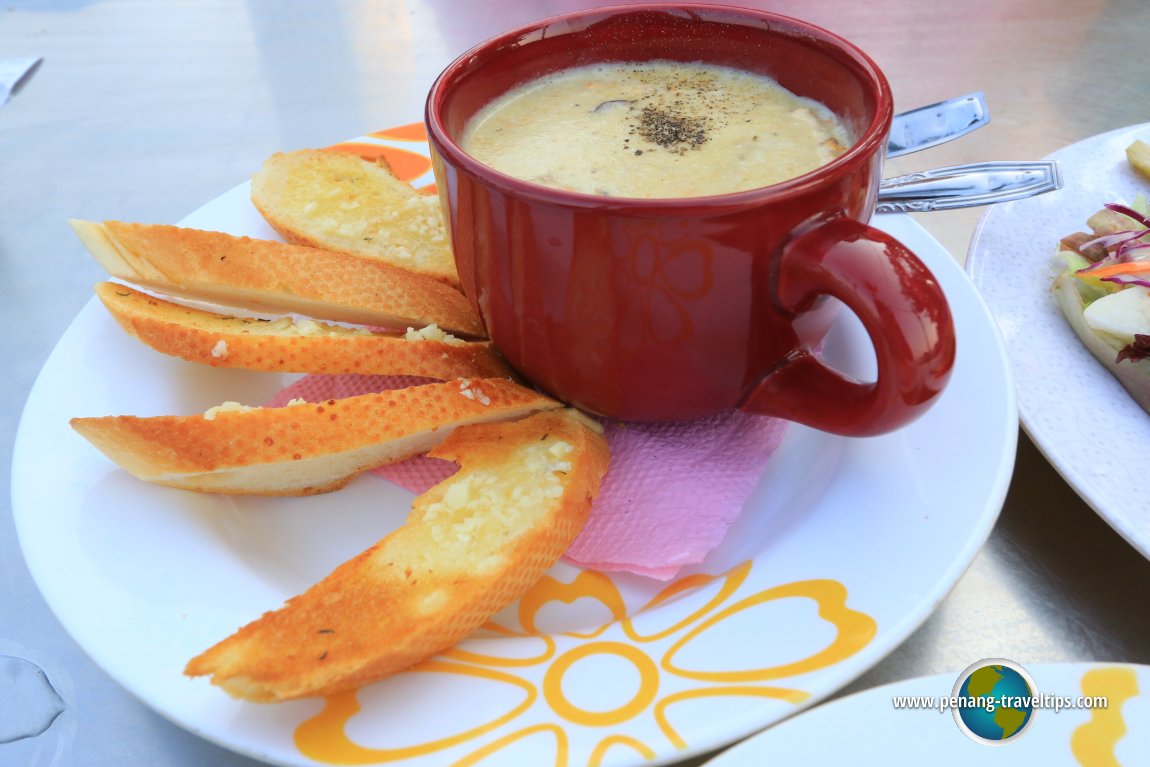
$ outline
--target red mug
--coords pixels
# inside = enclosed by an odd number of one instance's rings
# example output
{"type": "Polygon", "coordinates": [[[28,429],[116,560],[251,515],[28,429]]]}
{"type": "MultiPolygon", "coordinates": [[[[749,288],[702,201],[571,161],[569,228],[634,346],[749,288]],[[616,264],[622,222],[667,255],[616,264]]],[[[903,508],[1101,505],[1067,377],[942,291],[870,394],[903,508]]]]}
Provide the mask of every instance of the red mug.
{"type": "Polygon", "coordinates": [[[444,70],[429,93],[425,112],[434,170],[462,285],[496,346],[519,373],[557,398],[592,413],[621,420],[658,421],[693,419],[733,408],[790,420],[839,435],[866,436],[894,430],[923,414],[946,385],[955,357],[954,329],[946,299],[929,270],[902,243],[866,224],[874,210],[894,107],[885,76],[866,54],[838,36],[798,20],[754,10],[705,5],[637,5],[587,10],[550,18],[500,35],[469,50],[444,70]],[[466,154],[458,142],[470,118],[495,98],[524,82],[576,65],[657,60],[709,63],[768,75],[795,94],[821,102],[841,119],[855,140],[843,155],[805,175],[758,189],[703,197],[660,199],[613,198],[549,188],[500,173],[466,154]],[[859,317],[873,344],[878,373],[874,382],[857,381],[823,363],[815,353],[836,306],[835,297],[859,317]]]}

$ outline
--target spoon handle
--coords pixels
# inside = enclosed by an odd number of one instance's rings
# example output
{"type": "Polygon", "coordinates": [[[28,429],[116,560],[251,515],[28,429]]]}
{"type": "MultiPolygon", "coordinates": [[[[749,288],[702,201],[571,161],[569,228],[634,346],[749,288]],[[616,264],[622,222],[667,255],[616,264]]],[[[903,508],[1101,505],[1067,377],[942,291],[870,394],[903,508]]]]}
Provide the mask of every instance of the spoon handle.
{"type": "Polygon", "coordinates": [[[1035,161],[1031,162],[987,162],[958,165],[909,174],[884,180],[880,184],[876,213],[907,212],[925,212],[983,205],[1030,197],[1059,189],[1062,185],[1061,169],[1057,161],[1035,161]]]}
{"type": "Polygon", "coordinates": [[[886,156],[891,158],[939,145],[965,135],[989,122],[989,112],[982,91],[965,95],[906,111],[894,116],[888,141],[886,156]]]}

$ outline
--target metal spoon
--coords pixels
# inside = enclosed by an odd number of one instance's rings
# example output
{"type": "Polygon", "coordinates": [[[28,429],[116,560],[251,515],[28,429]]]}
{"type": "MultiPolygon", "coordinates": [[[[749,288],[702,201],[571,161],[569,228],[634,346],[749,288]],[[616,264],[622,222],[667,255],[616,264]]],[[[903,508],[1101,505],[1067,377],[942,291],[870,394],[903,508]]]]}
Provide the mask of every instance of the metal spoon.
{"type": "MultiPolygon", "coordinates": [[[[1034,196],[1062,188],[1061,169],[1057,162],[1034,162],[983,162],[934,169],[883,180],[880,185],[877,212],[922,212],[983,205],[1034,196]]],[[[893,119],[886,157],[890,158],[932,147],[963,136],[989,122],[989,114],[983,93],[975,92],[898,114],[893,119]]]]}
{"type": "Polygon", "coordinates": [[[1026,198],[1062,188],[1061,168],[1057,161],[1034,161],[1030,162],[983,162],[944,167],[882,180],[880,184],[876,213],[907,212],[925,212],[983,205],[1026,198]]]}
{"type": "Polygon", "coordinates": [[[886,156],[891,158],[939,145],[967,134],[988,123],[990,118],[983,92],[975,92],[897,114],[892,121],[886,156]]]}

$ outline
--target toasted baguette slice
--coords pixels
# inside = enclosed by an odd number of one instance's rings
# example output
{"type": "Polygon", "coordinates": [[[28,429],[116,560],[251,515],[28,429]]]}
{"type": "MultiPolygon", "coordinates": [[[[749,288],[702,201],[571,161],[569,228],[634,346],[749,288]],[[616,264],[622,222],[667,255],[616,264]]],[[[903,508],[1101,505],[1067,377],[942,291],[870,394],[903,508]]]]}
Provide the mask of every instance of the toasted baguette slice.
{"type": "Polygon", "coordinates": [[[449,332],[477,336],[485,334],[480,321],[463,294],[438,281],[371,258],[313,248],[166,225],[150,225],[109,221],[102,223],[72,220],[72,227],[93,256],[112,276],[166,294],[266,313],[296,313],[315,318],[394,328],[435,324],[449,332]]]}
{"type": "Polygon", "coordinates": [[[551,411],[516,422],[462,427],[431,454],[460,463],[460,471],[416,498],[407,523],[278,610],[266,614],[192,660],[184,671],[191,676],[208,675],[233,696],[263,702],[324,695],[355,688],[405,669],[456,644],[498,611],[520,597],[560,556],[579,533],[608,466],[608,448],[602,435],[565,411],[551,411]]]}
{"type": "Polygon", "coordinates": [[[344,152],[308,149],[272,155],[252,178],[251,201],[273,228],[289,242],[372,257],[458,287],[459,282],[445,230],[443,216],[436,196],[421,194],[395,176],[385,162],[375,162],[344,152]]]}
{"type": "Polygon", "coordinates": [[[508,377],[514,374],[489,341],[461,341],[433,326],[403,333],[384,333],[285,317],[273,320],[228,316],[170,302],[118,283],[103,282],[96,285],[95,292],[114,319],[131,335],[159,352],[210,366],[265,371],[335,374],[408,375],[442,379],[508,377]]]}
{"type": "Polygon", "coordinates": [[[518,418],[542,410],[558,407],[559,403],[505,379],[460,380],[327,401],[319,404],[299,404],[278,408],[251,408],[227,403],[201,415],[144,417],[118,416],[71,419],[72,427],[127,472],[145,481],[194,491],[262,495],[307,495],[337,490],[363,471],[427,451],[461,425],[518,418]]]}

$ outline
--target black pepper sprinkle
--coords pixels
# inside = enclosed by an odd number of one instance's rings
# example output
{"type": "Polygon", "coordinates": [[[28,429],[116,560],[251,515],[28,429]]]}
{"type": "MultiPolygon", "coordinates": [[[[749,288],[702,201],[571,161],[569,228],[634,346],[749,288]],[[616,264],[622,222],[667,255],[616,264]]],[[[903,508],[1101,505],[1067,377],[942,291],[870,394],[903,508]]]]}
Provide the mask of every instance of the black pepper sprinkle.
{"type": "Polygon", "coordinates": [[[663,148],[678,150],[696,149],[708,140],[706,119],[701,116],[690,116],[681,114],[669,109],[645,106],[639,115],[640,121],[638,132],[642,137],[663,148]]]}

